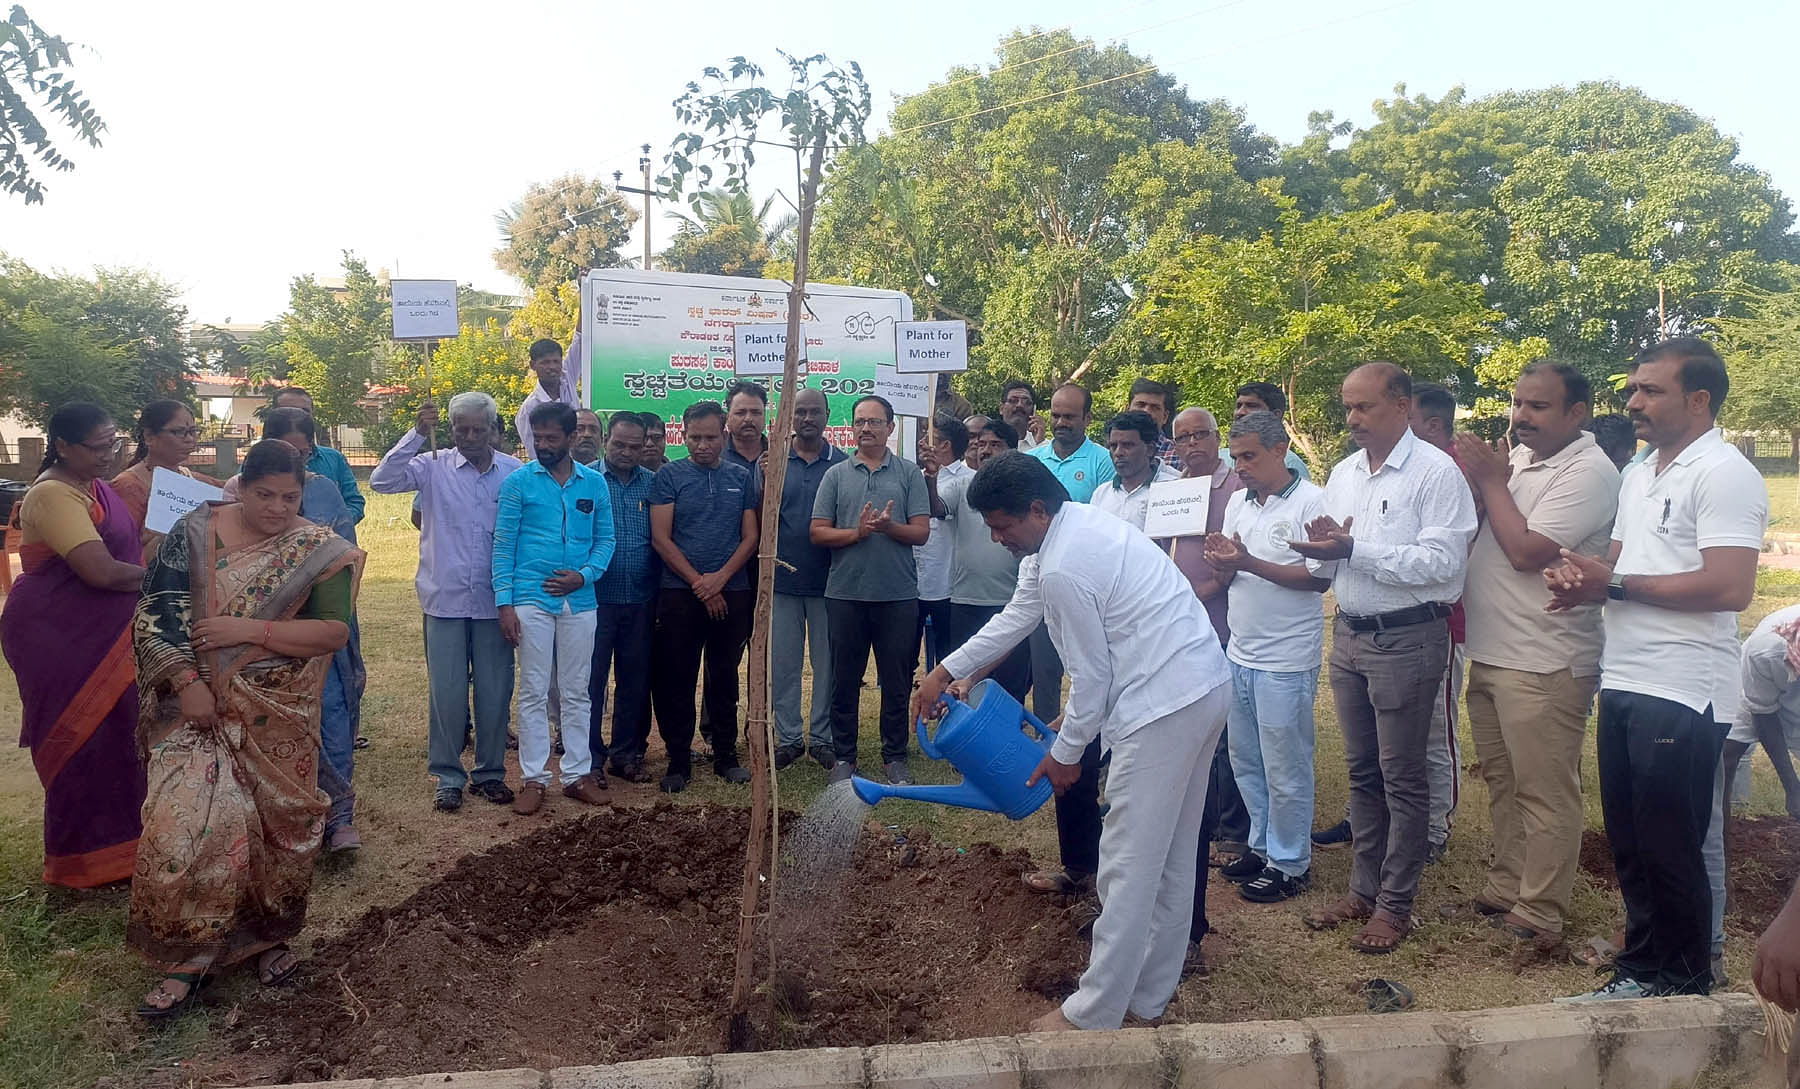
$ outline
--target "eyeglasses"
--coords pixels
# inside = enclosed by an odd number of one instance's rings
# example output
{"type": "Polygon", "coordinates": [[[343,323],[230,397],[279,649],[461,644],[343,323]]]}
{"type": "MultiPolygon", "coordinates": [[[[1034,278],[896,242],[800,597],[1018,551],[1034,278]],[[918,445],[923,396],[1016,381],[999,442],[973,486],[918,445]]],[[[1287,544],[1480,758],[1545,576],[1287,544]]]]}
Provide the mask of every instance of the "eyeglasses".
{"type": "Polygon", "coordinates": [[[104,442],[90,442],[76,444],[84,447],[97,456],[104,457],[115,455],[122,450],[124,443],[123,437],[116,437],[112,440],[104,442]]]}
{"type": "Polygon", "coordinates": [[[887,426],[889,422],[885,417],[878,418],[860,417],[852,420],[853,427],[878,427],[887,426]]]}
{"type": "Polygon", "coordinates": [[[1202,430],[1198,431],[1181,433],[1173,435],[1173,443],[1178,444],[1185,444],[1197,442],[1218,435],[1217,430],[1202,430]]]}
{"type": "Polygon", "coordinates": [[[165,428],[161,429],[161,433],[175,437],[182,438],[196,438],[201,434],[201,429],[195,426],[184,428],[165,428]]]}

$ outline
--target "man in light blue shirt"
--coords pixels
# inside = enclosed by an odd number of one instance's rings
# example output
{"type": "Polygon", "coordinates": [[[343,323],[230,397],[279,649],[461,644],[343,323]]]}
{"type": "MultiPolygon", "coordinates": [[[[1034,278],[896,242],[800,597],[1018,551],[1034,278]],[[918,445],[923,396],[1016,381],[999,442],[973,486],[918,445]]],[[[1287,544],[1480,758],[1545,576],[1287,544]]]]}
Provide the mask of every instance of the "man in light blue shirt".
{"type": "MultiPolygon", "coordinates": [[[[315,441],[312,454],[307,458],[306,471],[328,478],[336,484],[350,512],[353,524],[360,523],[365,515],[366,501],[359,489],[353,472],[345,456],[340,452],[315,441]]],[[[300,387],[289,387],[276,394],[273,408],[297,408],[312,416],[314,412],[313,399],[308,391],[300,387]]]]}
{"type": "Polygon", "coordinates": [[[555,670],[563,704],[564,752],[560,768],[565,795],[593,805],[610,800],[591,772],[589,684],[596,612],[595,586],[609,565],[616,543],[609,488],[602,475],[571,458],[577,412],[564,402],[551,402],[534,407],[529,418],[535,459],[515,472],[502,484],[494,536],[493,583],[502,635],[520,649],[519,752],[523,786],[514,801],[514,812],[529,816],[541,806],[549,780],[550,735],[548,709],[551,671],[555,670]]]}
{"type": "Polygon", "coordinates": [[[1088,438],[1087,431],[1092,419],[1092,400],[1090,392],[1078,385],[1064,384],[1053,393],[1051,400],[1051,419],[1052,441],[1031,448],[1027,453],[1044,461],[1062,484],[1073,501],[1088,503],[1097,488],[1113,479],[1115,472],[1110,455],[1104,447],[1088,438]]]}

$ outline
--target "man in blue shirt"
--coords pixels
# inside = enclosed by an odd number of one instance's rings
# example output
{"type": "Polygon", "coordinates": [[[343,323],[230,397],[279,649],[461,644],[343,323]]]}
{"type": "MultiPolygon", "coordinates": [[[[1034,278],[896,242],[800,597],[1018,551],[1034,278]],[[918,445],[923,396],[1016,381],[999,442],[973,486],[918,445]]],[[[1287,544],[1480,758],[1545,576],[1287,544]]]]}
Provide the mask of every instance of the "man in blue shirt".
{"type": "Polygon", "coordinates": [[[615,548],[612,561],[596,586],[596,624],[589,692],[591,709],[589,740],[594,780],[605,786],[603,766],[609,763],[613,773],[630,782],[648,781],[643,763],[651,722],[650,687],[650,650],[657,571],[650,540],[649,502],[654,475],[639,464],[645,440],[643,421],[637,413],[621,412],[612,415],[606,431],[603,460],[599,466],[609,490],[615,533],[615,548]],[[612,740],[609,748],[602,733],[607,681],[616,660],[612,740]]]}
{"type": "Polygon", "coordinates": [[[696,683],[704,655],[715,772],[730,783],[747,783],[751,777],[737,762],[738,667],[752,627],[754,596],[744,571],[757,546],[758,478],[744,467],[724,461],[725,411],[716,401],[699,401],[682,413],[688,457],[667,463],[655,476],[649,502],[652,546],[663,562],[652,647],[652,692],[659,728],[669,755],[668,772],[658,785],[667,794],[684,791],[691,773],[696,683]]]}
{"type": "MultiPolygon", "coordinates": [[[[351,514],[353,524],[360,523],[365,515],[366,503],[346,458],[342,453],[315,441],[312,454],[307,458],[306,467],[307,471],[330,479],[337,485],[351,514]]],[[[300,387],[287,387],[276,394],[273,408],[297,408],[312,416],[314,412],[313,399],[308,391],[300,387]]]]}
{"type": "Polygon", "coordinates": [[[1044,461],[1063,485],[1073,501],[1087,503],[1097,488],[1113,479],[1115,472],[1110,455],[1105,447],[1088,438],[1087,431],[1092,419],[1092,400],[1090,392],[1078,385],[1064,384],[1055,390],[1051,399],[1051,419],[1052,441],[1033,447],[1028,453],[1044,461]]]}
{"type": "Polygon", "coordinates": [[[540,808],[548,785],[551,744],[548,710],[551,672],[555,670],[562,699],[564,750],[560,768],[566,796],[597,805],[610,800],[591,772],[589,682],[595,627],[595,587],[608,567],[616,544],[609,489],[598,472],[576,463],[571,456],[576,410],[560,401],[535,406],[529,418],[535,457],[502,483],[494,539],[493,581],[502,636],[519,648],[519,759],[523,785],[514,802],[514,812],[528,816],[540,808]]]}
{"type": "Polygon", "coordinates": [[[804,388],[795,394],[793,413],[793,440],[788,451],[780,508],[771,633],[773,689],[772,704],[777,740],[774,765],[779,770],[792,764],[808,751],[802,722],[810,721],[811,756],[828,771],[835,766],[830,710],[833,675],[825,593],[831,562],[831,550],[813,544],[809,536],[812,513],[820,484],[827,470],[848,457],[823,439],[829,409],[823,392],[804,388]],[[810,648],[812,671],[811,715],[803,721],[801,687],[803,658],[810,648]]]}

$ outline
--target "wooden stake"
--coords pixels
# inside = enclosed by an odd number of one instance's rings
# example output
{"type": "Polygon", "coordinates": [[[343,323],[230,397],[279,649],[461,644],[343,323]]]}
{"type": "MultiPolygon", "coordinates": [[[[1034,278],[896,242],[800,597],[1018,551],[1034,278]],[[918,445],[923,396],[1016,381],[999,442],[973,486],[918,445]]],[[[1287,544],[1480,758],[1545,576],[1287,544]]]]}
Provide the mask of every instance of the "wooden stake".
{"type": "MultiPolygon", "coordinates": [[[[424,355],[425,396],[427,400],[433,400],[431,372],[431,340],[426,340],[421,342],[424,355]]],[[[435,443],[435,427],[428,436],[429,448],[434,458],[437,450],[435,443]]]]}
{"type": "MultiPolygon", "coordinates": [[[[773,928],[775,911],[772,893],[767,913],[760,911],[764,862],[767,853],[772,889],[777,844],[771,845],[773,724],[770,713],[770,632],[781,503],[791,438],[794,396],[797,390],[810,235],[827,139],[822,133],[813,148],[801,198],[794,273],[788,304],[788,330],[780,398],[771,440],[764,461],[764,482],[756,592],[749,649],[747,722],[749,743],[752,800],[727,1033],[727,1046],[738,1051],[750,1045],[749,1007],[753,989],[755,939],[758,920],[773,928]]],[[[775,970],[771,953],[770,974],[775,970]]]]}

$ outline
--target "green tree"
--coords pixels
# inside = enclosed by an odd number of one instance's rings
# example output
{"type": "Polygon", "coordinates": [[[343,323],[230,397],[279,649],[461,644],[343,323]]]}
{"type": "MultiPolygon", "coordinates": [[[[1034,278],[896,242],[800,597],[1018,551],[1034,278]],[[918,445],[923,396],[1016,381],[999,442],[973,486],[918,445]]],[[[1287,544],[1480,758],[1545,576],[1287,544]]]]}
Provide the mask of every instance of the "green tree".
{"type": "MultiPolygon", "coordinates": [[[[435,343],[431,358],[429,394],[444,411],[453,395],[474,390],[492,395],[499,406],[502,430],[508,430],[535,381],[528,370],[526,354],[529,340],[507,335],[498,318],[491,317],[479,325],[464,322],[457,337],[435,343]]],[[[388,378],[408,390],[394,399],[370,435],[372,441],[386,449],[414,424],[419,407],[428,392],[423,361],[415,349],[396,357],[388,378]]],[[[447,412],[440,411],[439,446],[452,445],[447,412]]]]}
{"type": "Polygon", "coordinates": [[[575,279],[582,269],[621,266],[620,246],[626,243],[638,215],[617,193],[599,180],[570,174],[547,183],[532,184],[524,196],[494,216],[503,244],[493,253],[497,266],[517,279],[529,289],[575,279]]]}
{"type": "Polygon", "coordinates": [[[1761,291],[1747,292],[1741,298],[1743,314],[1718,321],[1731,386],[1721,412],[1721,422],[1733,428],[1762,431],[1775,430],[1787,432],[1800,454],[1800,287],[1778,292],[1761,291]]]}
{"type": "Polygon", "coordinates": [[[69,46],[61,37],[46,32],[20,5],[14,4],[5,23],[0,24],[0,190],[23,197],[26,204],[43,202],[44,190],[36,170],[69,171],[76,165],[56,148],[49,127],[58,124],[71,130],[79,141],[98,148],[105,123],[65,71],[74,65],[69,46]],[[48,119],[38,115],[47,109],[48,119]]]}
{"type": "Polygon", "coordinates": [[[145,271],[129,269],[98,269],[92,277],[42,273],[15,259],[0,257],[0,407],[40,421],[69,399],[92,399],[112,410],[121,422],[135,418],[138,406],[157,397],[184,396],[191,390],[186,375],[190,362],[185,333],[187,312],[178,302],[174,286],[145,271]]]}
{"type": "Polygon", "coordinates": [[[1275,381],[1287,391],[1297,444],[1315,465],[1335,454],[1343,422],[1336,391],[1352,366],[1375,358],[1394,361],[1422,380],[1455,376],[1497,338],[1499,315],[1485,306],[1480,285],[1467,282],[1456,271],[1480,239],[1441,214],[1393,211],[1390,206],[1305,219],[1289,202],[1277,228],[1252,239],[1198,238],[1158,266],[1149,280],[1143,323],[1171,359],[1160,376],[1177,383],[1187,400],[1209,405],[1229,405],[1238,385],[1249,380],[1275,381]]]}
{"type": "Polygon", "coordinates": [[[344,287],[324,286],[309,274],[291,281],[289,310],[281,320],[289,381],[307,389],[313,397],[317,421],[326,426],[362,424],[365,416],[360,404],[373,377],[382,372],[391,350],[390,294],[385,283],[372,276],[364,260],[345,250],[342,260],[344,287]]]}
{"type": "Polygon", "coordinates": [[[1731,313],[1739,287],[1774,289],[1785,283],[1800,252],[1789,203],[1764,173],[1738,159],[1738,144],[1690,110],[1614,83],[1585,83],[1469,100],[1459,87],[1440,99],[1404,94],[1375,105],[1376,122],[1337,151],[1314,137],[1288,155],[1287,167],[1308,179],[1309,210],[1369,207],[1392,200],[1398,208],[1443,213],[1484,238],[1484,251],[1468,274],[1487,285],[1488,302],[1504,313],[1509,338],[1544,337],[1555,353],[1602,379],[1639,348],[1664,335],[1701,331],[1731,313]],[[1322,174],[1339,178],[1336,195],[1317,183],[1322,174]],[[1659,285],[1665,323],[1659,326],[1659,285]]]}
{"type": "Polygon", "coordinates": [[[661,266],[672,271],[731,276],[761,277],[775,249],[796,224],[793,215],[784,215],[771,222],[769,216],[775,197],[769,197],[758,206],[747,192],[732,193],[719,188],[700,191],[691,215],[672,211],[668,217],[677,222],[675,234],[667,248],[658,256],[661,266]]]}
{"type": "Polygon", "coordinates": [[[506,328],[508,336],[527,342],[543,338],[553,339],[566,347],[570,342],[577,324],[580,301],[577,285],[570,280],[551,285],[538,286],[523,306],[515,312],[506,328]]]}
{"type": "Polygon", "coordinates": [[[1132,317],[1146,263],[1139,256],[1154,240],[1170,242],[1196,230],[1251,236],[1273,221],[1273,208],[1255,185],[1275,165],[1274,146],[1227,103],[1195,101],[1170,77],[1119,46],[1100,47],[1067,33],[1016,33],[1001,41],[991,68],[958,67],[930,88],[897,104],[887,133],[861,154],[842,156],[821,205],[817,262],[820,276],[907,291],[925,317],[961,318],[972,324],[972,372],[964,378],[965,391],[980,397],[1015,375],[1045,384],[1098,365],[1104,370],[1138,364],[1147,348],[1132,317]]]}

